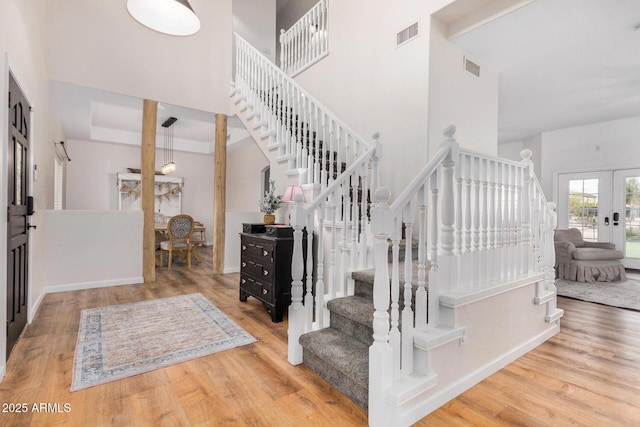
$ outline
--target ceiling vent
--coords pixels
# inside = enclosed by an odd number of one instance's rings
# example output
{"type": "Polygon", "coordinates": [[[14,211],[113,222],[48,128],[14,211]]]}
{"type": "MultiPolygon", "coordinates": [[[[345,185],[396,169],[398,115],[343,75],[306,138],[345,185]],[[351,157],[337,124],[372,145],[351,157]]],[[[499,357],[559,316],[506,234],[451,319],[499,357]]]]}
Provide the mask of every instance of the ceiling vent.
{"type": "Polygon", "coordinates": [[[464,57],[464,70],[476,76],[476,77],[480,77],[480,66],[466,57],[464,57]]]}
{"type": "Polygon", "coordinates": [[[396,46],[397,47],[408,42],[409,41],[415,38],[419,35],[419,22],[415,22],[415,23],[411,25],[403,30],[397,33],[396,46]]]}

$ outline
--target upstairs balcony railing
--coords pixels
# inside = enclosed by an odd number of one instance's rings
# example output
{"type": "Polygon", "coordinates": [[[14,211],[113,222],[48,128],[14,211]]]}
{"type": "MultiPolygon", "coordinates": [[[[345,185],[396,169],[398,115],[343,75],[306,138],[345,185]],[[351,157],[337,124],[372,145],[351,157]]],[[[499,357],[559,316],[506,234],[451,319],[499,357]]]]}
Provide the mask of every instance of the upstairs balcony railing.
{"type": "Polygon", "coordinates": [[[328,27],[328,0],[321,0],[288,30],[282,29],[280,33],[280,66],[282,70],[290,76],[294,76],[312,65],[324,57],[329,54],[328,27]]]}

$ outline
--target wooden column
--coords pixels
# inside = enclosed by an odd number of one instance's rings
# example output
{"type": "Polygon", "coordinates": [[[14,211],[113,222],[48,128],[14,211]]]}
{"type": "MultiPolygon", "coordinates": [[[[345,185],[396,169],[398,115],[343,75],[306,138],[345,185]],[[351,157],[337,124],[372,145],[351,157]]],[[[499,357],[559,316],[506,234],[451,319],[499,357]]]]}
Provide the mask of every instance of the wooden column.
{"type": "Polygon", "coordinates": [[[213,274],[222,274],[224,270],[225,225],[226,203],[226,157],[227,135],[227,116],[223,114],[216,114],[216,121],[215,145],[214,154],[214,207],[213,230],[213,274]]]}
{"type": "Polygon", "coordinates": [[[143,234],[143,276],[145,282],[151,282],[155,281],[155,240],[154,217],[154,200],[155,161],[156,143],[157,111],[158,102],[144,99],[141,150],[141,204],[144,217],[143,234]]]}

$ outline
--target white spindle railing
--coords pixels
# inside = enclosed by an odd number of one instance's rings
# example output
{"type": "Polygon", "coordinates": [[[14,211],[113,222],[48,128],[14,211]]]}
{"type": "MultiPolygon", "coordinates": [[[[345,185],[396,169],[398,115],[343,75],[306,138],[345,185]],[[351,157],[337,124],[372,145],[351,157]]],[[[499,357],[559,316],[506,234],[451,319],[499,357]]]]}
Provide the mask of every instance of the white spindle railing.
{"type": "Polygon", "coordinates": [[[300,87],[289,77],[241,37],[235,33],[236,57],[236,73],[233,94],[241,99],[253,120],[273,134],[272,143],[277,144],[279,158],[288,158],[290,170],[296,170],[302,173],[302,183],[318,183],[321,190],[325,189],[337,176],[368,149],[369,144],[354,132],[325,107],[300,87]]]}
{"type": "Polygon", "coordinates": [[[328,44],[328,0],[321,0],[289,29],[280,31],[280,67],[286,73],[293,76],[299,73],[329,54],[328,44]]]}
{"type": "Polygon", "coordinates": [[[378,182],[378,165],[382,149],[376,133],[373,144],[311,202],[303,207],[301,197],[297,199],[291,214],[291,224],[294,229],[294,252],[292,264],[292,302],[288,314],[288,358],[291,363],[296,364],[302,363],[302,348],[299,343],[299,338],[304,332],[329,327],[329,315],[326,305],[328,301],[338,297],[353,295],[354,290],[350,279],[351,271],[365,268],[366,256],[368,244],[369,220],[367,197],[367,189],[375,190],[373,182],[378,182]],[[305,278],[302,261],[304,228],[307,236],[307,267],[305,278]],[[314,253],[314,245],[316,256],[315,266],[310,255],[314,253]],[[342,231],[337,232],[338,220],[342,231]],[[325,248],[326,243],[330,243],[330,248],[325,248]]]}
{"type": "MultiPolygon", "coordinates": [[[[556,214],[546,200],[534,174],[530,150],[523,150],[521,162],[499,159],[459,148],[454,138],[455,126],[445,129],[446,139],[437,153],[391,205],[387,203],[390,197],[388,190],[382,186],[376,191],[371,226],[375,243],[375,259],[373,343],[370,349],[370,408],[376,408],[375,402],[382,401],[390,380],[414,371],[413,339],[416,333],[454,327],[449,316],[440,316],[440,295],[470,293],[527,276],[544,273],[544,280],[536,286],[537,300],[555,293],[553,234],[556,214]],[[417,236],[417,277],[414,277],[412,245],[407,243],[403,261],[399,256],[398,248],[403,223],[407,242],[417,236]],[[392,243],[391,276],[387,259],[388,238],[392,243]],[[404,264],[404,283],[402,289],[398,276],[402,260],[404,264]],[[403,294],[402,309],[399,302],[401,290],[403,294]],[[411,285],[418,283],[415,295],[411,285]],[[397,326],[401,317],[402,327],[397,326]]],[[[547,319],[558,313],[555,304],[547,305],[547,319]]]]}

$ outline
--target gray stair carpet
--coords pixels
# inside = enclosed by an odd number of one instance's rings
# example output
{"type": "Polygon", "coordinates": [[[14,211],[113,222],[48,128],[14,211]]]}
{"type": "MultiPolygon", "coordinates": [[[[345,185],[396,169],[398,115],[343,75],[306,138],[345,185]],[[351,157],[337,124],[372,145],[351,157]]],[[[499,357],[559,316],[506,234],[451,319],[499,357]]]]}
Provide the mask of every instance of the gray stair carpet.
{"type": "MultiPolygon", "coordinates": [[[[367,410],[368,398],[368,350],[373,341],[373,331],[372,327],[374,308],[372,301],[374,270],[352,272],[355,283],[355,295],[328,301],[327,306],[331,313],[330,327],[301,335],[299,342],[303,347],[303,362],[311,369],[363,408],[367,410]]],[[[403,305],[404,264],[400,263],[399,267],[400,279],[400,309],[403,305]]],[[[414,294],[417,287],[418,262],[413,260],[412,288],[414,294]]],[[[427,269],[431,266],[427,264],[427,269]]]]}

